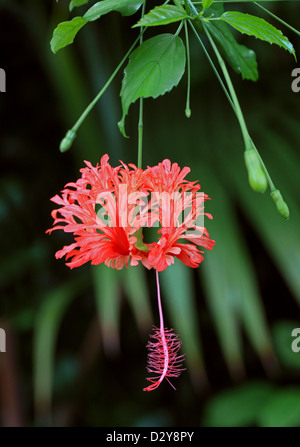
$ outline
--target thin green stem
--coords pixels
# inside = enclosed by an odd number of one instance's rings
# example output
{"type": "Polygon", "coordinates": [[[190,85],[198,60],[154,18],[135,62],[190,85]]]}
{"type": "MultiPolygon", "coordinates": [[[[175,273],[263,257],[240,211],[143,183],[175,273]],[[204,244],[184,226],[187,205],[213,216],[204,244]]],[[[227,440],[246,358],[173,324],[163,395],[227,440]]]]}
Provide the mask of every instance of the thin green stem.
{"type": "Polygon", "coordinates": [[[175,32],[174,36],[178,36],[183,26],[183,19],[180,23],[179,27],[177,29],[176,34],[175,32]]]}
{"type": "MultiPolygon", "coordinates": [[[[140,98],[139,107],[139,111],[138,132],[138,159],[137,166],[140,170],[142,167],[142,160],[143,140],[143,97],[140,98]]],[[[146,1],[144,1],[142,9],[141,18],[143,18],[145,10],[146,1]]],[[[144,29],[143,27],[141,28],[140,45],[143,43],[143,33],[144,29]]]]}
{"type": "Polygon", "coordinates": [[[283,20],[267,9],[258,3],[256,2],[254,2],[254,4],[263,10],[278,21],[291,30],[299,36],[300,36],[300,31],[299,31],[283,20]]]}
{"type": "Polygon", "coordinates": [[[125,55],[112,74],[106,83],[97,95],[87,107],[76,122],[72,128],[72,129],[67,132],[67,135],[72,138],[72,141],[75,137],[77,131],[90,112],[110,85],[113,80],[130,54],[140,39],[144,31],[141,31],[140,35],[138,36],[125,55]]]}
{"type": "Polygon", "coordinates": [[[245,146],[245,150],[255,150],[260,160],[263,169],[267,178],[271,191],[272,192],[277,189],[274,185],[266,167],[258,151],[249,134],[244,118],[239,102],[237,97],[230,77],[225,63],[216,46],[209,32],[204,24],[203,25],[204,29],[206,33],[214,51],[218,59],[220,66],[222,70],[230,93],[234,106],[235,110],[241,129],[244,140],[245,146]]]}
{"type": "Polygon", "coordinates": [[[241,108],[237,97],[230,77],[225,63],[207,28],[203,22],[203,27],[213,49],[217,57],[220,66],[225,78],[230,94],[233,103],[235,108],[237,118],[239,122],[241,129],[246,149],[250,149],[252,145],[250,143],[251,140],[241,108]]]}
{"type": "MultiPolygon", "coordinates": [[[[200,37],[193,24],[191,20],[189,20],[189,24],[193,31],[203,50],[220,84],[235,114],[237,115],[237,110],[236,112],[235,106],[225,85],[220,75],[205,46],[200,37]]],[[[185,0],[188,2],[189,6],[189,10],[191,14],[197,16],[198,12],[191,1],[192,0],[185,0]]]]}
{"type": "MultiPolygon", "coordinates": [[[[275,191],[276,189],[269,174],[267,169],[260,155],[249,134],[242,111],[229,74],[226,65],[205,24],[202,22],[204,29],[214,51],[216,55],[227,84],[228,90],[224,84],[200,37],[198,34],[191,21],[188,21],[202,47],[223,89],[236,115],[240,125],[245,145],[245,150],[255,150],[259,158],[260,162],[265,174],[271,190],[271,192],[275,191]]],[[[190,0],[188,0],[191,6],[195,11],[194,5],[190,0]]]]}
{"type": "Polygon", "coordinates": [[[191,79],[190,60],[190,55],[189,40],[187,24],[186,20],[184,21],[185,33],[186,42],[187,60],[187,78],[188,76],[187,83],[187,93],[186,106],[185,113],[187,117],[191,117],[190,100],[190,89],[191,79]]]}
{"type": "Polygon", "coordinates": [[[277,189],[274,184],[263,161],[259,153],[259,152],[255,146],[254,143],[252,143],[255,150],[260,160],[261,164],[266,176],[270,187],[271,193],[277,189]]]}
{"type": "Polygon", "coordinates": [[[189,24],[194,33],[202,48],[219,82],[235,114],[236,114],[236,110],[228,91],[220,75],[205,46],[191,21],[189,21],[189,24]]]}
{"type": "Polygon", "coordinates": [[[143,139],[143,99],[141,96],[139,106],[139,112],[138,131],[138,161],[137,166],[140,170],[142,167],[142,159],[143,139]]]}
{"type": "Polygon", "coordinates": [[[157,292],[158,304],[160,320],[160,329],[162,333],[164,330],[164,323],[162,307],[161,300],[160,292],[159,275],[158,271],[156,269],[156,274],[157,292]]]}

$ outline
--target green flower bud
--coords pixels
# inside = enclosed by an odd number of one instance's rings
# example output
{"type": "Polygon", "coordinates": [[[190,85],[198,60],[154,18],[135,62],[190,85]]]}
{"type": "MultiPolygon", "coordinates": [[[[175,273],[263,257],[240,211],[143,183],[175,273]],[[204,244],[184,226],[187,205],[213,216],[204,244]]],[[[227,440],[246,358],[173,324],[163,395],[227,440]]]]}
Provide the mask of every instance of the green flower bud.
{"type": "Polygon", "coordinates": [[[284,218],[288,219],[289,217],[289,209],[287,205],[283,199],[281,194],[279,190],[274,190],[276,191],[271,192],[271,196],[276,205],[276,207],[278,211],[284,218]]]}
{"type": "Polygon", "coordinates": [[[258,155],[255,149],[251,149],[244,152],[245,162],[248,172],[249,183],[253,190],[257,192],[264,192],[267,188],[268,184],[266,176],[264,172],[258,155]]]}
{"type": "Polygon", "coordinates": [[[185,114],[187,118],[190,118],[191,116],[191,109],[190,108],[186,108],[185,110],[185,114]]]}
{"type": "Polygon", "coordinates": [[[74,138],[75,140],[76,134],[74,131],[70,130],[69,130],[66,135],[63,139],[60,144],[60,150],[61,152],[65,152],[70,149],[70,148],[72,145],[74,138]]]}

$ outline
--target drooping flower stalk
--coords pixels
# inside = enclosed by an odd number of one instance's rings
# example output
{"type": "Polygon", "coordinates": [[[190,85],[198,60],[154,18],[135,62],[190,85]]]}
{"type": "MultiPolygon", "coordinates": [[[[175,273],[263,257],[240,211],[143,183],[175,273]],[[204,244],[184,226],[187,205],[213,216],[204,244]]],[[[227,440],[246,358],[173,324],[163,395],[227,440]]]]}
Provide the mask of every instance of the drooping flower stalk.
{"type": "Polygon", "coordinates": [[[169,378],[174,378],[178,377],[184,369],[181,362],[183,361],[185,355],[177,355],[182,343],[178,336],[173,331],[173,329],[165,329],[164,324],[163,313],[162,309],[160,292],[159,277],[158,271],[156,269],[157,296],[160,322],[160,328],[154,327],[154,334],[149,336],[155,340],[155,342],[149,341],[146,347],[149,349],[147,371],[156,375],[146,378],[152,384],[145,388],[144,391],[151,391],[157,388],[163,380],[165,378],[172,387],[176,389],[170,381],[169,378]]]}

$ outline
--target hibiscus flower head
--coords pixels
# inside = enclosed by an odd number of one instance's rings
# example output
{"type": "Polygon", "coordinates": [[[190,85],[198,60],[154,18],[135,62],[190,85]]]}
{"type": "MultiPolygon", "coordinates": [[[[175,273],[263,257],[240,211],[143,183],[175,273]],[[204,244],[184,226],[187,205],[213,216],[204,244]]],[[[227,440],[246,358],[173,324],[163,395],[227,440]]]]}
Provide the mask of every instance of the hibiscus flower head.
{"type": "Polygon", "coordinates": [[[76,182],[68,183],[60,194],[50,199],[60,207],[52,211],[54,221],[53,228],[47,230],[48,234],[59,229],[74,235],[74,242],[55,253],[57,258],[65,257],[70,268],[78,267],[88,262],[94,265],[104,263],[109,267],[120,269],[142,262],[144,266],[161,271],[174,262],[174,256],[190,267],[197,267],[203,261],[203,253],[198,247],[212,249],[214,245],[204,225],[204,217],[213,218],[210,214],[204,212],[204,202],[209,198],[206,194],[199,192],[200,186],[197,182],[191,182],[185,179],[191,170],[187,166],[182,169],[175,163],[165,160],[156,166],[142,170],[131,164],[127,165],[123,163],[116,167],[110,165],[108,155],[104,155],[95,167],[86,161],[86,167],[80,170],[81,176],[76,182]],[[157,227],[157,241],[144,241],[143,229],[147,227],[157,227]]]}

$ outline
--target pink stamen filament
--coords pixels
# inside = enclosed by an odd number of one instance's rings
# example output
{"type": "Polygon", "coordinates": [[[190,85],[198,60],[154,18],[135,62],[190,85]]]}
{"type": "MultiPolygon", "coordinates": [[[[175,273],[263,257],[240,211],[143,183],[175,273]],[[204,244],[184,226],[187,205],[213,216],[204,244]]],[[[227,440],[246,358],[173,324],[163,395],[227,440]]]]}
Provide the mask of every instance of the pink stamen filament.
{"type": "Polygon", "coordinates": [[[165,377],[172,388],[176,389],[167,377],[178,377],[182,370],[180,362],[184,359],[184,355],[177,356],[177,352],[180,350],[181,342],[175,334],[169,329],[165,329],[164,326],[163,314],[161,302],[160,289],[158,271],[156,271],[157,294],[160,323],[160,328],[154,328],[155,334],[151,336],[151,337],[158,341],[155,342],[149,342],[147,346],[149,349],[148,366],[147,368],[150,373],[158,374],[154,377],[146,379],[153,383],[144,389],[144,391],[151,391],[157,388],[165,377]]]}
{"type": "Polygon", "coordinates": [[[169,355],[165,336],[163,314],[162,309],[160,292],[159,275],[157,269],[156,271],[157,295],[159,312],[160,322],[160,329],[161,339],[163,347],[164,353],[164,368],[161,376],[159,380],[160,384],[166,375],[168,369],[169,363],[169,355]]]}

